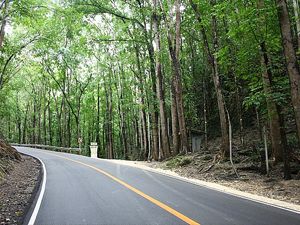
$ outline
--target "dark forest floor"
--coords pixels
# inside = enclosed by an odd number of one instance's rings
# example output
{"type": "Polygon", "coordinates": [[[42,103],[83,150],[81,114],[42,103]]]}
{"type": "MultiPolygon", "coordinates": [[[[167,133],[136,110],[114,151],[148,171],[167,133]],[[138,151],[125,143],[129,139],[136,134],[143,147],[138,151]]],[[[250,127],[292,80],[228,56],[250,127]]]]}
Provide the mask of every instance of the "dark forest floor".
{"type": "Polygon", "coordinates": [[[27,212],[30,206],[36,191],[41,167],[39,162],[33,158],[28,156],[22,155],[21,160],[10,160],[10,168],[0,181],[0,224],[22,224],[27,212]]]}

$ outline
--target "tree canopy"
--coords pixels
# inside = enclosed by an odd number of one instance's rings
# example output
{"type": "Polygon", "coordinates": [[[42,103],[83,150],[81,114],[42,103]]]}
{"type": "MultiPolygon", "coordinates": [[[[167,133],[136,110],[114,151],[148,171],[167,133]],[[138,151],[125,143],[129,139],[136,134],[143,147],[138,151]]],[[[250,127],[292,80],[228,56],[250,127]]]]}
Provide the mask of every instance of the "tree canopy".
{"type": "Polygon", "coordinates": [[[270,0],[233,1],[223,0],[80,0],[16,1],[2,0],[1,4],[0,59],[0,129],[11,142],[44,144],[58,146],[77,147],[79,138],[83,139],[84,154],[89,154],[89,142],[96,141],[99,146],[99,156],[108,158],[141,159],[161,160],[177,154],[191,152],[191,130],[201,130],[204,135],[203,148],[207,148],[207,141],[218,136],[223,140],[219,151],[221,159],[229,156],[230,124],[242,143],[245,129],[253,126],[259,133],[266,126],[273,157],[276,162],[286,161],[287,170],[290,155],[298,149],[300,136],[300,79],[298,61],[300,34],[299,8],[298,1],[270,0]]]}

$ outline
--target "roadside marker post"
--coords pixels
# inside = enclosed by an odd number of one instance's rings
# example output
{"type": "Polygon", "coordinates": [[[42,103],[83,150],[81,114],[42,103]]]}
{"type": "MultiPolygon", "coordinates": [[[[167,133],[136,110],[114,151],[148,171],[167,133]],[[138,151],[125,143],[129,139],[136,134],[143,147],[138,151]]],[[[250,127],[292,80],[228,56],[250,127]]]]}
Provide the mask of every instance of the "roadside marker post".
{"type": "Polygon", "coordinates": [[[80,137],[78,138],[79,150],[79,155],[81,155],[81,148],[82,150],[81,146],[82,142],[82,138],[80,137]]]}
{"type": "Polygon", "coordinates": [[[91,158],[98,158],[97,153],[98,147],[97,142],[91,142],[90,148],[91,154],[91,158]]]}

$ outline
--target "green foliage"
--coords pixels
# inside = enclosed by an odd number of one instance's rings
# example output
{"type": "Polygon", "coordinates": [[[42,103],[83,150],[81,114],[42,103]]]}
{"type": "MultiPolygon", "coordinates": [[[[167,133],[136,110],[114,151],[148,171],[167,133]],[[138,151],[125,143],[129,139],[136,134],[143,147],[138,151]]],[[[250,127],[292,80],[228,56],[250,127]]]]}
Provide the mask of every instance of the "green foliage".
{"type": "MultiPolygon", "coordinates": [[[[154,114],[159,112],[159,106],[155,88],[156,83],[151,56],[154,38],[153,23],[153,6],[151,1],[68,0],[62,1],[20,0],[12,2],[9,14],[11,33],[6,34],[0,57],[0,72],[2,80],[0,84],[0,125],[5,133],[9,133],[10,139],[16,142],[37,142],[61,146],[78,146],[78,138],[82,137],[85,154],[89,154],[89,142],[98,140],[100,157],[107,157],[108,137],[112,132],[115,155],[123,159],[126,140],[131,159],[141,159],[145,149],[141,135],[143,129],[142,114],[146,115],[146,129],[151,146],[153,139],[154,114]]],[[[214,137],[220,134],[220,124],[215,90],[212,78],[212,64],[204,47],[202,25],[205,30],[210,50],[216,48],[214,52],[218,65],[222,90],[225,97],[225,102],[235,129],[239,124],[240,116],[251,124],[256,119],[252,112],[257,109],[260,115],[267,115],[266,100],[272,98],[279,107],[290,109],[284,111],[286,117],[291,118],[289,81],[286,74],[279,27],[275,4],[270,0],[264,1],[264,6],[259,8],[256,1],[219,1],[213,6],[210,1],[194,0],[201,13],[201,24],[197,19],[193,10],[187,1],[182,1],[181,43],[180,58],[185,116],[187,127],[203,130],[206,122],[208,135],[214,137]],[[270,63],[268,68],[272,73],[272,93],[265,93],[262,77],[261,54],[260,44],[265,43],[270,63]],[[212,16],[216,17],[218,42],[216,46],[213,45],[212,16]]],[[[171,84],[173,76],[173,70],[169,54],[167,34],[170,29],[174,34],[174,26],[172,6],[168,5],[170,1],[162,1],[162,9],[158,10],[162,50],[158,53],[162,64],[164,99],[169,127],[171,122],[171,84]]],[[[191,159],[187,157],[177,157],[167,163],[171,167],[189,164],[191,159]]]]}

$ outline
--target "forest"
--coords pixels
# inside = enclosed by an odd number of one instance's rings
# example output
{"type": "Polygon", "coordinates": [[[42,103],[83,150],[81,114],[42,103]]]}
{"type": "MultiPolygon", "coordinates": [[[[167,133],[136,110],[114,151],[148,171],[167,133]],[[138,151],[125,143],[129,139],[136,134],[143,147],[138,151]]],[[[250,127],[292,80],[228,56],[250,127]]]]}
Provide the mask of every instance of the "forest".
{"type": "Polygon", "coordinates": [[[0,130],[9,142],[82,148],[82,154],[89,155],[89,144],[97,141],[99,148],[98,157],[113,159],[148,160],[161,161],[177,155],[191,152],[191,132],[196,131],[203,135],[202,149],[208,149],[208,145],[217,138],[221,140],[216,152],[216,157],[221,160],[228,160],[231,148],[237,152],[236,142],[232,142],[232,135],[238,138],[239,146],[246,145],[244,135],[250,130],[260,136],[258,148],[263,149],[265,135],[272,163],[284,163],[284,179],[291,179],[290,162],[295,161],[299,163],[300,117],[300,74],[299,70],[300,24],[298,0],[110,0],[1,0],[0,5],[0,52],[0,130]]]}

